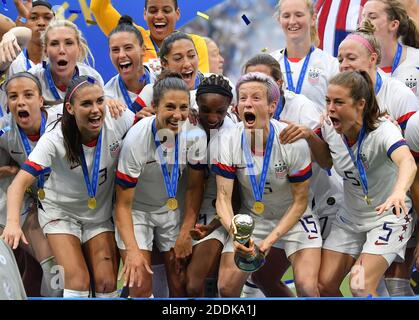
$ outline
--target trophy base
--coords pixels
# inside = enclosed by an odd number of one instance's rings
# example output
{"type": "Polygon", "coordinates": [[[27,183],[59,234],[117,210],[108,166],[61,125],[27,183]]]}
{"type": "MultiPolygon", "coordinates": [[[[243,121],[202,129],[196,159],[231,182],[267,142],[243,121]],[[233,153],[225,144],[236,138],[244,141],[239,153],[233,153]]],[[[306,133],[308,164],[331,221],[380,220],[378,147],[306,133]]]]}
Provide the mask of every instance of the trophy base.
{"type": "Polygon", "coordinates": [[[246,258],[236,253],[234,256],[235,263],[238,268],[245,272],[253,272],[258,270],[264,265],[265,261],[265,257],[261,254],[257,254],[256,257],[246,258]]]}

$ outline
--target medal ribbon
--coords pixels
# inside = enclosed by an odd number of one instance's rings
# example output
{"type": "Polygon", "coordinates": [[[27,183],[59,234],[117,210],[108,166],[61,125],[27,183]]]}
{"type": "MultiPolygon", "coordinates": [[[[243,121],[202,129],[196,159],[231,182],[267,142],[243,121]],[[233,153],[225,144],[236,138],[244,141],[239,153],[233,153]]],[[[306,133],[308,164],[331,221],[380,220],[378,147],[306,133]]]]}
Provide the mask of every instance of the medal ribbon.
{"type": "Polygon", "coordinates": [[[90,181],[88,169],[83,148],[81,145],[81,153],[80,155],[83,174],[89,197],[91,198],[95,198],[98,182],[98,175],[99,171],[101,154],[102,134],[102,129],[99,134],[96,146],[94,157],[92,173],[92,184],[90,181]]]}
{"type": "Polygon", "coordinates": [[[312,45],[309,52],[304,61],[302,69],[299,76],[297,84],[297,88],[294,87],[291,68],[288,60],[286,51],[285,50],[284,61],[288,85],[288,90],[292,91],[298,94],[300,94],[302,89],[303,84],[306,72],[307,72],[308,65],[311,55],[315,48],[312,45]]]}
{"type": "Polygon", "coordinates": [[[256,201],[262,201],[267,175],[272,149],[274,137],[274,129],[272,124],[270,122],[270,130],[263,161],[262,173],[260,178],[259,185],[257,183],[253,168],[254,165],[252,161],[251,151],[246,138],[246,132],[244,128],[242,135],[241,144],[242,142],[242,147],[246,160],[246,165],[248,169],[248,173],[250,180],[253,192],[254,197],[256,201]]]}
{"type": "Polygon", "coordinates": [[[355,156],[345,136],[341,136],[347,149],[350,155],[352,161],[355,167],[357,168],[361,182],[361,187],[362,185],[363,192],[366,198],[368,197],[368,182],[366,173],[364,165],[361,158],[361,153],[362,145],[365,139],[366,133],[365,128],[365,124],[363,124],[363,125],[360,132],[358,136],[357,143],[358,150],[357,151],[357,155],[356,159],[355,156]]]}
{"type": "Polygon", "coordinates": [[[157,130],[155,122],[156,121],[154,118],[152,125],[152,131],[153,135],[160,161],[160,164],[163,176],[167,194],[169,198],[176,198],[177,187],[179,174],[179,156],[178,135],[176,135],[175,142],[175,156],[171,179],[170,181],[170,177],[166,161],[163,155],[163,153],[160,147],[161,145],[159,138],[157,135],[157,130]]]}

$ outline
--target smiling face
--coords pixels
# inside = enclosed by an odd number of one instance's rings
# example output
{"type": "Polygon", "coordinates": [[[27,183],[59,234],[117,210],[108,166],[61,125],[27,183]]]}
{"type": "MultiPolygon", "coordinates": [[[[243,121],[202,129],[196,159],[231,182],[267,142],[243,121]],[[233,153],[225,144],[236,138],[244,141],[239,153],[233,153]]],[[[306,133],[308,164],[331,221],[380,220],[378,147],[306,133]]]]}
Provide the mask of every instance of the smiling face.
{"type": "Polygon", "coordinates": [[[368,49],[366,48],[360,43],[351,39],[345,39],[339,47],[338,54],[339,68],[340,72],[347,71],[354,71],[361,70],[369,72],[375,71],[376,67],[377,59],[377,53],[369,53],[368,49]]]}
{"type": "Polygon", "coordinates": [[[41,121],[41,106],[43,106],[43,99],[40,93],[37,85],[33,80],[26,77],[20,77],[13,79],[9,82],[6,90],[7,96],[8,106],[17,124],[28,134],[35,134],[38,132],[32,132],[35,127],[39,128],[41,121]]]}
{"type": "Polygon", "coordinates": [[[179,8],[175,10],[175,6],[173,0],[148,0],[147,7],[144,11],[144,18],[149,28],[151,36],[157,43],[161,43],[165,38],[175,30],[177,20],[179,20],[180,16],[179,8]]]}
{"type": "Polygon", "coordinates": [[[230,104],[230,100],[228,97],[215,93],[208,93],[198,96],[197,103],[199,107],[199,119],[200,123],[208,134],[211,129],[217,129],[221,126],[226,115],[230,104]]]}
{"type": "Polygon", "coordinates": [[[165,91],[159,101],[158,106],[155,106],[156,118],[156,126],[158,130],[163,129],[168,129],[177,134],[180,129],[181,123],[185,121],[188,117],[189,111],[189,106],[190,102],[188,92],[181,90],[172,90],[170,89],[165,91]]]}
{"type": "Polygon", "coordinates": [[[365,100],[362,99],[356,103],[350,95],[350,89],[342,86],[330,84],[328,87],[326,99],[327,112],[337,133],[342,134],[349,135],[362,125],[362,116],[365,105],[365,100]]]}
{"type": "Polygon", "coordinates": [[[82,136],[84,141],[90,141],[98,136],[103,124],[106,110],[104,101],[105,99],[103,90],[99,85],[95,84],[96,85],[87,85],[76,90],[73,96],[73,103],[67,102],[65,106],[68,112],[75,117],[77,126],[82,136]]]}
{"type": "Polygon", "coordinates": [[[243,122],[246,129],[262,129],[266,127],[270,120],[270,116],[273,112],[275,107],[275,102],[268,103],[267,88],[263,83],[255,81],[244,83],[240,86],[238,94],[238,110],[240,118],[243,122]]]}
{"type": "Polygon", "coordinates": [[[162,67],[171,71],[181,73],[182,79],[186,82],[189,89],[192,90],[195,88],[195,82],[198,70],[198,65],[199,63],[197,54],[193,42],[188,39],[181,39],[173,42],[171,46],[170,52],[166,55],[165,59],[162,59],[162,67]]]}
{"type": "Polygon", "coordinates": [[[77,61],[80,54],[80,47],[76,33],[72,28],[67,27],[57,27],[50,30],[49,31],[46,37],[46,41],[45,54],[49,59],[51,67],[51,71],[55,79],[63,78],[66,79],[70,79],[74,73],[77,61]]]}
{"type": "Polygon", "coordinates": [[[285,35],[287,42],[290,41],[296,42],[303,41],[310,41],[310,33],[311,27],[314,27],[316,23],[316,17],[311,14],[309,9],[305,0],[288,0],[284,1],[281,1],[280,8],[279,22],[285,35]]]}
{"type": "Polygon", "coordinates": [[[113,34],[109,39],[110,58],[113,64],[122,78],[124,80],[137,75],[137,71],[141,69],[143,61],[143,55],[144,53],[137,38],[135,34],[131,32],[124,32],[126,31],[113,34]]]}

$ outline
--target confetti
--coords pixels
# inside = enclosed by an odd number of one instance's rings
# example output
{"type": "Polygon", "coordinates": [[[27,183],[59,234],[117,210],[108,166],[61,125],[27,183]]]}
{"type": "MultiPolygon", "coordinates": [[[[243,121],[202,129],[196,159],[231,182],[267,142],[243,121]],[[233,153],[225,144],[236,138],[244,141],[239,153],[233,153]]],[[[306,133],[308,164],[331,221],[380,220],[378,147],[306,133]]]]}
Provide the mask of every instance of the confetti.
{"type": "Polygon", "coordinates": [[[261,50],[262,53],[266,53],[268,50],[268,48],[266,47],[261,50]]]}
{"type": "Polygon", "coordinates": [[[243,14],[241,17],[246,24],[247,25],[248,25],[252,22],[247,18],[247,16],[243,14]]]}
{"type": "Polygon", "coordinates": [[[88,24],[97,25],[97,22],[92,20],[86,20],[87,25],[88,24]]]}
{"type": "Polygon", "coordinates": [[[197,11],[197,15],[207,20],[209,20],[209,16],[199,11],[197,11]]]}
{"type": "Polygon", "coordinates": [[[70,13],[76,14],[80,14],[82,11],[78,9],[73,9],[75,10],[69,10],[70,13]]]}
{"type": "Polygon", "coordinates": [[[8,11],[7,3],[6,0],[2,0],[3,6],[4,11],[8,11]]]}

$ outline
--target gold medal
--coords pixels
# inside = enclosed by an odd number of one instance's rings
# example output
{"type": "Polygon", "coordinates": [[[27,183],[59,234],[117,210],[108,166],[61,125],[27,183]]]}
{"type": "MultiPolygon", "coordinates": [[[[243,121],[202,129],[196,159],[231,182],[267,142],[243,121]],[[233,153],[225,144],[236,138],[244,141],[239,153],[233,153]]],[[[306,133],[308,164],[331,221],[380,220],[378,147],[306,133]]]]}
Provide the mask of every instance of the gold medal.
{"type": "Polygon", "coordinates": [[[260,214],[258,215],[263,214],[264,210],[264,203],[260,201],[256,201],[254,204],[252,209],[254,213],[258,214],[260,214]]]}
{"type": "Polygon", "coordinates": [[[367,205],[371,205],[372,203],[371,198],[369,198],[366,194],[364,198],[367,204],[367,205]]]}
{"type": "Polygon", "coordinates": [[[95,197],[90,197],[88,200],[88,208],[93,210],[94,209],[96,208],[96,201],[95,197]]]}
{"type": "Polygon", "coordinates": [[[45,192],[43,188],[39,188],[37,193],[38,195],[39,200],[44,200],[45,198],[45,192]]]}
{"type": "Polygon", "coordinates": [[[168,209],[173,210],[177,209],[178,205],[177,199],[173,198],[169,198],[166,203],[166,205],[168,209]]]}

